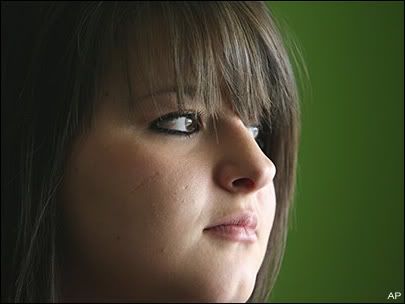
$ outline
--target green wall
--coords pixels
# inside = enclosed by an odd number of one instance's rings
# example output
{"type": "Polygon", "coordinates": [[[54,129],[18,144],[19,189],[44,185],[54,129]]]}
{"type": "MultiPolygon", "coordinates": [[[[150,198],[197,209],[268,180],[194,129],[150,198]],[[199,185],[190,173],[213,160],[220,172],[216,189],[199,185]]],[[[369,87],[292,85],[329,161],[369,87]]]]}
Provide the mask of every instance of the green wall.
{"type": "Polygon", "coordinates": [[[403,167],[404,145],[403,137],[404,129],[404,2],[291,2],[267,1],[284,32],[296,39],[301,49],[309,73],[310,81],[304,85],[302,105],[302,138],[300,151],[295,209],[292,215],[286,252],[281,272],[270,301],[275,302],[404,302],[404,171],[403,167]],[[390,292],[400,291],[403,295],[396,300],[387,299],[390,292]]]}

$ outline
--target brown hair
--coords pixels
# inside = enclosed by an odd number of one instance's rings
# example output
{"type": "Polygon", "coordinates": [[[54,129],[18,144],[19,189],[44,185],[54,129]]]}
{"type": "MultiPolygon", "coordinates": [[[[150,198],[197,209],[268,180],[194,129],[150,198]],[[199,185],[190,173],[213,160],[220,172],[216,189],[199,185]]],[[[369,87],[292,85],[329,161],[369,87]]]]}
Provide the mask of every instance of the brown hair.
{"type": "MultiPolygon", "coordinates": [[[[11,38],[13,26],[9,26],[10,34],[4,34],[8,47],[2,59],[2,76],[2,86],[7,90],[2,97],[2,148],[7,147],[4,156],[2,150],[2,301],[57,301],[58,244],[60,240],[59,213],[56,197],[63,180],[64,166],[70,146],[76,137],[87,130],[92,119],[101,85],[114,49],[119,49],[124,66],[136,57],[137,71],[148,83],[152,93],[154,89],[154,61],[163,52],[174,72],[179,108],[184,106],[184,94],[191,79],[195,88],[194,93],[197,100],[201,100],[210,114],[216,117],[224,99],[229,100],[233,108],[243,121],[258,120],[262,126],[261,138],[264,152],[274,163],[278,171],[274,181],[277,200],[276,213],[264,261],[259,271],[253,293],[250,298],[251,302],[265,301],[269,296],[279,272],[286,242],[289,215],[293,198],[299,136],[299,112],[297,88],[288,56],[271,13],[263,2],[164,2],[40,2],[36,5],[26,3],[24,12],[30,16],[32,40],[33,53],[28,62],[18,64],[18,60],[26,60],[27,54],[14,54],[11,38]],[[156,48],[156,38],[163,30],[166,38],[161,48],[156,48]],[[132,51],[129,46],[133,41],[139,47],[132,51]]],[[[9,2],[3,15],[12,15],[14,8],[9,2]]],[[[128,89],[131,95],[131,74],[127,69],[128,89]]],[[[130,99],[129,106],[135,102],[130,99]]]]}

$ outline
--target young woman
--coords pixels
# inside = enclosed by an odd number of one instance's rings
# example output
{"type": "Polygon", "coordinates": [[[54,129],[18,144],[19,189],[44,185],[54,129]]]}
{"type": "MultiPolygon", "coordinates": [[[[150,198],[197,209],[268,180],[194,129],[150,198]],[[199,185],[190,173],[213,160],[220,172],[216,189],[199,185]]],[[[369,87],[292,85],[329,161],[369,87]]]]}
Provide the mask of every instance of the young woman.
{"type": "Polygon", "coordinates": [[[33,4],[2,3],[2,104],[2,301],[49,302],[78,301],[158,301],[247,302],[264,301],[269,296],[279,271],[286,240],[289,213],[293,197],[299,133],[299,111],[295,81],[286,51],[271,15],[263,2],[165,2],[41,2],[33,4]]]}

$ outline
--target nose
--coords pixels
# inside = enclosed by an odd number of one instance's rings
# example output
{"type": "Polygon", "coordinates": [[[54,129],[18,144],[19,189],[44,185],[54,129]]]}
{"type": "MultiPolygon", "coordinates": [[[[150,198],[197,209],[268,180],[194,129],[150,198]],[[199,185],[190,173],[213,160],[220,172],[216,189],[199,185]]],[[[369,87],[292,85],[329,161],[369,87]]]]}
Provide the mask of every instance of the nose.
{"type": "Polygon", "coordinates": [[[222,128],[221,137],[218,144],[220,157],[214,172],[215,180],[220,187],[228,192],[235,193],[245,193],[254,192],[270,184],[273,180],[276,173],[276,169],[274,164],[262,151],[251,134],[243,124],[242,122],[232,124],[229,128],[222,128]]]}

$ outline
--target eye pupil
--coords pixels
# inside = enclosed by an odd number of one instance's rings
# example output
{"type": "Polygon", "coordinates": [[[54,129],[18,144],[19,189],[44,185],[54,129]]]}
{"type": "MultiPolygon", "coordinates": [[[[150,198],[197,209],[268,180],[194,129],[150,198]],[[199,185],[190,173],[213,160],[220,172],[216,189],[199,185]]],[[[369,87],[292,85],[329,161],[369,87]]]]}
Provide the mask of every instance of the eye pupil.
{"type": "Polygon", "coordinates": [[[199,115],[196,113],[181,113],[173,112],[175,113],[170,113],[161,117],[152,123],[152,128],[172,134],[185,134],[189,135],[199,131],[200,127],[199,119],[199,115]]]}
{"type": "Polygon", "coordinates": [[[193,120],[189,118],[186,118],[185,120],[185,124],[186,128],[188,128],[193,125],[193,120]]]}

